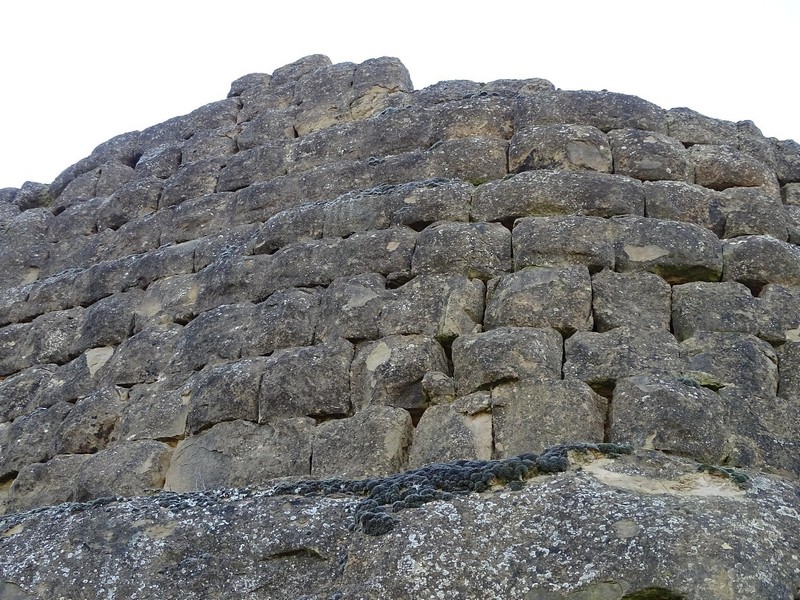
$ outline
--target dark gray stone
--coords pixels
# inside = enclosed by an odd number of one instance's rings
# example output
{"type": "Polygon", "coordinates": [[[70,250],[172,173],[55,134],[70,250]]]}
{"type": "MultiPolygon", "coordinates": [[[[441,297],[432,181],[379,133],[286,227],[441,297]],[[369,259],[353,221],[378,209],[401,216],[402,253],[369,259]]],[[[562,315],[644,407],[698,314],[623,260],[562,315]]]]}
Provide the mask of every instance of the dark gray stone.
{"type": "Polygon", "coordinates": [[[511,270],[511,232],[499,223],[447,223],[427,228],[419,235],[411,267],[414,274],[422,274],[457,273],[470,278],[489,279],[511,270]]]}
{"type": "Polygon", "coordinates": [[[700,331],[721,332],[738,332],[755,334],[759,332],[757,317],[759,313],[759,303],[746,286],[733,282],[710,283],[706,282],[694,282],[675,286],[672,290],[672,325],[674,334],[680,342],[700,331]]]}
{"type": "Polygon", "coordinates": [[[774,344],[781,344],[787,341],[800,341],[800,287],[787,287],[779,285],[767,284],[761,291],[759,298],[759,312],[758,316],[759,324],[758,336],[774,344]]]}
{"type": "Polygon", "coordinates": [[[700,186],[678,181],[656,181],[644,183],[646,207],[646,216],[655,219],[687,222],[695,224],[710,230],[718,237],[723,237],[730,202],[729,198],[716,191],[700,186]]]}
{"type": "Polygon", "coordinates": [[[738,134],[736,124],[732,122],[711,118],[685,107],[680,107],[667,110],[667,123],[669,136],[688,146],[696,144],[736,145],[738,134]]]}
{"type": "Polygon", "coordinates": [[[418,468],[426,465],[456,460],[489,460],[492,454],[492,413],[484,411],[473,414],[463,414],[450,405],[437,405],[427,408],[414,430],[414,435],[409,457],[409,468],[418,468]]]}
{"type": "Polygon", "coordinates": [[[39,408],[28,414],[16,418],[13,422],[6,424],[0,424],[0,447],[2,451],[0,455],[0,477],[4,479],[18,472],[27,465],[34,463],[47,461],[55,454],[54,447],[58,437],[58,428],[73,407],[68,402],[57,402],[48,408],[39,408]]]}
{"type": "Polygon", "coordinates": [[[152,439],[168,442],[182,439],[185,434],[191,396],[191,392],[186,383],[187,375],[171,375],[153,383],[136,385],[131,388],[116,430],[117,440],[128,441],[144,439],[152,439]]]}
{"type": "Polygon", "coordinates": [[[594,326],[597,332],[603,332],[626,325],[644,329],[651,328],[670,330],[671,310],[671,288],[663,278],[651,273],[617,273],[606,269],[592,276],[592,303],[594,326]]]}
{"type": "Polygon", "coordinates": [[[788,286],[800,285],[800,248],[769,236],[755,235],[726,240],[723,244],[723,255],[724,267],[721,279],[728,281],[736,281],[742,283],[757,293],[767,284],[778,284],[788,286]]]}
{"type": "Polygon", "coordinates": [[[773,193],[767,193],[764,188],[729,188],[722,193],[729,199],[727,215],[725,224],[724,237],[729,238],[745,235],[770,235],[782,241],[786,241],[788,236],[787,223],[780,196],[777,191],[773,193]]]}
{"type": "Polygon", "coordinates": [[[785,140],[781,141],[774,141],[773,146],[776,163],[776,172],[779,182],[783,185],[792,182],[800,182],[800,145],[797,141],[791,140],[785,140]]]}
{"type": "Polygon", "coordinates": [[[614,173],[629,176],[643,181],[672,180],[690,182],[694,182],[694,171],[687,151],[680,142],[663,134],[637,129],[621,129],[609,131],[608,137],[613,157],[614,173]]]}
{"type": "Polygon", "coordinates": [[[536,125],[515,131],[510,143],[509,152],[509,169],[512,173],[540,169],[554,169],[575,171],[588,170],[608,173],[612,172],[613,164],[610,145],[605,134],[597,128],[584,125],[574,125],[554,124],[552,125],[536,125]]]}
{"type": "Polygon", "coordinates": [[[716,190],[722,190],[732,187],[755,187],[760,186],[777,187],[778,183],[774,172],[761,162],[746,154],[730,146],[721,146],[696,144],[689,149],[689,154],[695,170],[695,183],[716,190]]]}

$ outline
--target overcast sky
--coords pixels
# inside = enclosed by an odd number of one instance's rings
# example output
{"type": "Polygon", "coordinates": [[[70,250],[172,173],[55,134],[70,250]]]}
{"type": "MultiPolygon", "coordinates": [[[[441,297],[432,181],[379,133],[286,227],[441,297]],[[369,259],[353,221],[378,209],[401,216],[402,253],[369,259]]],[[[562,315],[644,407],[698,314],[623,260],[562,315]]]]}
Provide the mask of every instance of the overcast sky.
{"type": "Polygon", "coordinates": [[[665,108],[687,106],[709,116],[731,120],[752,120],[767,136],[800,141],[800,0],[605,0],[527,0],[523,2],[480,2],[436,0],[303,2],[142,0],[124,3],[105,0],[7,0],[0,7],[0,122],[2,129],[0,156],[0,187],[17,187],[27,180],[49,183],[64,169],[90,153],[95,146],[117,134],[146,127],[225,97],[231,81],[249,72],[268,72],[308,54],[325,53],[335,62],[358,62],[378,56],[398,56],[409,70],[416,89],[447,79],[547,78],[561,89],[604,89],[638,95],[665,108]]]}

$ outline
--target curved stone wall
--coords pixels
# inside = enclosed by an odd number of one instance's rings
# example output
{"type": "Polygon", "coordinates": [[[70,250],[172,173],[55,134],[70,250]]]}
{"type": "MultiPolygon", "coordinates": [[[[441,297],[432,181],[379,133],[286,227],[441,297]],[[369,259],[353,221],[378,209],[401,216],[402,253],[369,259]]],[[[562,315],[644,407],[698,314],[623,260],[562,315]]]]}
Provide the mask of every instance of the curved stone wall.
{"type": "Polygon", "coordinates": [[[800,464],[800,145],[764,138],[752,123],[717,121],[685,108],[665,110],[636,97],[608,92],[561,91],[545,80],[449,81],[414,92],[407,71],[395,58],[333,65],[323,56],[311,56],[266,75],[252,74],[235,81],[227,98],[161,124],[109,140],[49,184],[0,190],[0,492],[5,512],[114,495],[131,496],[258,485],[277,477],[378,476],[448,460],[504,458],[566,441],[623,442],[728,466],[753,466],[798,477],[800,464]]]}

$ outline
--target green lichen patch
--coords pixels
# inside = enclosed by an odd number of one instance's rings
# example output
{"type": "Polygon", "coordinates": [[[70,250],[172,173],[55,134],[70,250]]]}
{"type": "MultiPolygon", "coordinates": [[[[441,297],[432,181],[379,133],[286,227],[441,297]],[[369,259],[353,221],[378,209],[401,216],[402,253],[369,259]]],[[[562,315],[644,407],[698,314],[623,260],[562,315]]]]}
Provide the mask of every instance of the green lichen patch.
{"type": "Polygon", "coordinates": [[[742,489],[749,489],[751,484],[748,476],[744,473],[733,468],[706,464],[702,464],[698,466],[698,472],[706,472],[712,475],[728,478],[735,483],[742,489]]]}

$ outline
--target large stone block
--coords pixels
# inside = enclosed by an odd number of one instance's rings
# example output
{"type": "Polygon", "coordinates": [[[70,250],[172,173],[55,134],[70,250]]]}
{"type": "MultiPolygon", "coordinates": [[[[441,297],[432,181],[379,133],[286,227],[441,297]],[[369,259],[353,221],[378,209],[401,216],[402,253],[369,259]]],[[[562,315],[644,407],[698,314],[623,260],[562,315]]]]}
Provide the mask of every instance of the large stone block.
{"type": "Polygon", "coordinates": [[[251,242],[254,254],[272,254],[281,248],[295,242],[304,242],[318,239],[322,237],[325,218],[324,205],[317,203],[306,203],[285,210],[271,216],[266,222],[260,225],[251,242]]]}
{"type": "MultiPolygon", "coordinates": [[[[199,311],[197,304],[199,290],[198,277],[194,274],[183,274],[164,278],[152,283],[145,292],[138,290],[132,290],[128,292],[141,297],[135,309],[133,333],[141,331],[149,326],[161,325],[169,323],[185,324],[193,320],[199,311]]],[[[108,297],[113,299],[120,298],[120,293],[108,297]]],[[[115,304],[116,300],[109,300],[111,307],[115,304]]],[[[88,319],[89,314],[87,312],[87,323],[92,323],[88,319]]],[[[101,301],[92,306],[99,305],[101,301]]]]}
{"type": "Polygon", "coordinates": [[[698,461],[713,464],[721,464],[729,453],[727,438],[730,432],[730,407],[727,401],[711,390],[701,387],[690,380],[660,375],[643,375],[618,380],[613,397],[610,436],[612,442],[629,444],[638,447],[649,448],[693,458],[698,461]]]}
{"type": "Polygon", "coordinates": [[[117,440],[116,428],[124,406],[124,401],[118,389],[106,387],[78,400],[72,409],[59,424],[54,446],[54,454],[85,454],[94,453],[105,448],[117,440]]]}
{"type": "Polygon", "coordinates": [[[513,114],[514,110],[513,101],[499,95],[478,94],[454,100],[433,109],[431,136],[434,141],[465,138],[475,136],[503,139],[509,139],[513,131],[513,114]]]}
{"type": "Polygon", "coordinates": [[[288,173],[288,156],[289,150],[286,141],[280,140],[271,140],[267,143],[238,153],[223,166],[220,173],[217,188],[220,192],[233,191],[246,187],[254,183],[271,179],[288,173]]]}
{"type": "Polygon", "coordinates": [[[29,323],[13,323],[0,328],[0,376],[10,375],[28,368],[33,365],[33,326],[29,323]]]}
{"type": "Polygon", "coordinates": [[[583,125],[550,124],[552,125],[537,125],[516,130],[511,140],[509,150],[509,169],[513,174],[528,170],[551,169],[577,171],[584,170],[611,173],[613,166],[611,150],[608,139],[604,133],[595,127],[583,125]]]}
{"type": "Polygon", "coordinates": [[[771,345],[751,334],[734,332],[697,332],[694,336],[682,342],[679,349],[688,370],[709,374],[713,378],[715,387],[723,388],[722,393],[729,392],[755,396],[774,397],[777,391],[778,383],[777,355],[771,345]]]}
{"type": "Polygon", "coordinates": [[[608,136],[613,156],[614,173],[629,176],[643,181],[672,180],[690,182],[694,182],[694,170],[687,151],[680,142],[663,134],[637,129],[621,129],[610,131],[608,136]]]}
{"type": "Polygon", "coordinates": [[[391,335],[366,344],[359,348],[352,363],[351,374],[351,393],[353,409],[357,411],[372,405],[386,405],[418,411],[427,407],[427,400],[423,392],[421,383],[425,374],[431,371],[449,373],[450,369],[443,348],[432,338],[419,335],[391,335]]]}
{"type": "Polygon", "coordinates": [[[220,175],[220,171],[225,163],[225,158],[214,157],[183,165],[170,177],[165,182],[159,204],[160,208],[179,204],[187,200],[211,194],[217,191],[217,186],[220,175]]]}
{"type": "Polygon", "coordinates": [[[614,221],[597,217],[573,216],[563,217],[533,217],[518,219],[514,224],[512,235],[512,245],[515,271],[529,266],[548,267],[563,267],[577,265],[584,265],[593,273],[606,268],[614,269],[615,257],[614,245],[620,230],[614,221]]]}
{"type": "Polygon", "coordinates": [[[788,236],[787,221],[778,190],[768,191],[763,188],[728,188],[722,193],[729,200],[724,232],[724,237],[731,238],[746,235],[769,235],[781,241],[786,241],[788,236]]]}
{"type": "Polygon", "coordinates": [[[458,395],[465,395],[481,389],[490,389],[493,385],[507,381],[531,379],[561,379],[562,349],[563,344],[561,335],[553,329],[539,329],[523,327],[501,327],[484,333],[462,335],[453,342],[452,355],[455,383],[458,395]]]}
{"type": "Polygon", "coordinates": [[[188,437],[177,444],[165,477],[163,489],[178,492],[259,485],[277,477],[294,476],[309,476],[314,428],[313,420],[308,418],[296,418],[259,425],[246,421],[235,421],[220,423],[197,435],[188,437]]]}
{"type": "Polygon", "coordinates": [[[28,414],[16,418],[13,422],[0,425],[0,478],[5,479],[18,472],[28,464],[47,461],[55,454],[54,447],[58,438],[57,433],[60,425],[73,407],[68,402],[57,402],[48,408],[39,408],[28,414]]]}
{"type": "Polygon", "coordinates": [[[507,175],[507,157],[508,143],[505,139],[490,137],[472,136],[461,139],[449,139],[433,145],[424,155],[425,161],[423,172],[427,177],[457,178],[476,185],[503,178],[507,175]]]}
{"type": "Polygon", "coordinates": [[[124,406],[116,431],[116,436],[119,441],[128,441],[144,439],[153,439],[163,441],[171,441],[182,439],[185,433],[191,397],[191,391],[186,384],[187,375],[170,375],[154,383],[134,385],[128,393],[128,401],[124,406]]]}
{"type": "Polygon", "coordinates": [[[123,385],[127,386],[142,383],[155,381],[162,375],[169,372],[169,367],[182,327],[175,325],[167,325],[160,327],[152,327],[144,330],[127,339],[115,349],[111,358],[101,366],[98,375],[101,380],[109,384],[123,385]]]}
{"type": "Polygon", "coordinates": [[[419,275],[392,292],[391,296],[383,299],[379,320],[379,329],[382,336],[397,334],[421,334],[435,338],[439,341],[445,343],[452,341],[457,336],[473,332],[482,324],[484,308],[485,285],[481,280],[468,278],[462,275],[443,275],[419,275]]]}
{"type": "Polygon", "coordinates": [[[784,344],[778,348],[777,353],[779,376],[778,395],[783,398],[795,400],[800,399],[800,341],[792,341],[784,344]]]}
{"type": "Polygon", "coordinates": [[[758,336],[774,344],[781,344],[787,341],[800,341],[800,287],[787,287],[768,283],[761,291],[759,298],[759,329],[758,336]]]}
{"type": "Polygon", "coordinates": [[[245,420],[257,423],[259,415],[259,393],[262,377],[267,367],[265,358],[254,358],[206,367],[188,381],[183,391],[188,393],[188,414],[186,418],[186,428],[188,433],[195,434],[216,424],[225,421],[245,420]]]}
{"type": "Polygon", "coordinates": [[[736,145],[738,140],[738,131],[735,123],[708,117],[686,107],[680,107],[667,110],[667,123],[669,136],[688,146],[696,144],[736,145]]]}
{"type": "Polygon", "coordinates": [[[90,348],[103,346],[118,345],[134,332],[136,313],[147,295],[139,289],[134,288],[126,292],[115,294],[102,299],[91,305],[85,310],[80,328],[71,346],[72,353],[79,354],[90,348]]]}
{"type": "Polygon", "coordinates": [[[709,231],[694,224],[635,217],[617,219],[621,232],[616,248],[615,270],[622,272],[648,271],[659,275],[672,284],[693,281],[718,281],[722,273],[722,245],[717,237],[709,231]]]}
{"type": "Polygon", "coordinates": [[[8,512],[21,512],[45,506],[51,506],[70,501],[76,501],[76,479],[83,469],[90,455],[59,455],[44,463],[33,463],[22,468],[9,489],[8,506],[8,512]]]}
{"type": "Polygon", "coordinates": [[[592,286],[588,268],[580,266],[559,268],[528,267],[516,272],[490,281],[487,286],[486,312],[484,322],[486,330],[504,326],[546,328],[554,328],[567,337],[578,330],[591,330],[593,326],[592,313],[592,286]]]}
{"type": "Polygon", "coordinates": [[[758,236],[745,236],[731,240],[726,240],[723,244],[723,255],[724,267],[721,279],[728,281],[736,281],[742,283],[757,293],[767,284],[778,284],[788,286],[800,286],[800,248],[769,236],[758,236]]]}
{"type": "Polygon", "coordinates": [[[773,146],[776,163],[776,172],[778,179],[782,185],[792,182],[800,182],[800,143],[793,140],[773,141],[773,146]]]}
{"type": "Polygon", "coordinates": [[[232,227],[237,199],[235,194],[229,193],[212,193],[197,196],[167,210],[162,210],[158,213],[164,220],[159,241],[160,245],[179,243],[198,239],[205,236],[214,235],[227,231],[232,227]]]}
{"type": "Polygon", "coordinates": [[[351,414],[350,367],[354,352],[354,346],[345,340],[337,339],[318,345],[276,351],[265,361],[258,399],[258,418],[261,423],[277,418],[306,416],[317,417],[331,417],[351,414]]]}
{"type": "Polygon", "coordinates": [[[644,183],[646,207],[646,216],[656,219],[693,223],[710,230],[718,237],[722,237],[725,230],[725,224],[728,212],[729,198],[714,190],[680,181],[654,181],[644,183]]]}
{"type": "Polygon", "coordinates": [[[411,265],[413,274],[456,273],[472,278],[488,279],[510,271],[512,266],[511,253],[511,232],[499,223],[447,223],[427,228],[419,236],[411,265]]]}
{"type": "Polygon", "coordinates": [[[492,416],[496,458],[504,458],[532,452],[538,454],[548,447],[563,443],[586,442],[603,442],[608,401],[596,393],[584,382],[574,379],[537,381],[525,380],[497,385],[492,391],[492,416]]]}
{"type": "Polygon", "coordinates": [[[268,355],[274,351],[283,348],[310,345],[314,340],[314,332],[321,315],[320,304],[322,293],[316,290],[287,289],[275,292],[263,301],[255,305],[252,315],[252,322],[242,324],[246,334],[242,340],[241,355],[268,355]]]}
{"type": "Polygon", "coordinates": [[[655,328],[670,331],[671,309],[671,287],[663,278],[651,273],[619,273],[606,269],[592,276],[592,303],[595,331],[602,332],[627,325],[642,329],[655,328]]]}
{"type": "Polygon", "coordinates": [[[487,411],[481,411],[474,414],[464,414],[451,405],[443,404],[429,407],[425,412],[414,430],[414,435],[409,458],[409,468],[418,468],[426,465],[457,460],[491,460],[493,443],[492,424],[492,414],[487,411]]]}
{"type": "Polygon", "coordinates": [[[688,150],[695,172],[695,183],[716,190],[722,190],[732,187],[750,187],[765,186],[777,189],[778,183],[774,172],[761,162],[753,157],[730,146],[723,146],[696,144],[688,150]]]}
{"type": "Polygon", "coordinates": [[[640,329],[628,326],[624,326],[602,333],[579,331],[565,342],[565,362],[563,368],[565,378],[576,378],[586,382],[595,390],[604,394],[610,392],[618,379],[645,374],[680,372],[684,366],[679,344],[669,332],[659,329],[640,329]]]}
{"type": "Polygon", "coordinates": [[[13,420],[17,418],[30,413],[39,408],[45,408],[53,404],[47,395],[38,395],[38,391],[46,386],[56,370],[55,365],[33,366],[0,381],[0,423],[13,420]]]}
{"type": "Polygon", "coordinates": [[[677,340],[682,341],[700,331],[758,333],[760,328],[757,319],[759,311],[759,303],[746,286],[733,282],[710,283],[706,282],[694,282],[675,286],[672,290],[672,327],[677,340]]]}
{"type": "Polygon", "coordinates": [[[616,215],[644,215],[644,195],[642,183],[629,178],[602,173],[540,170],[526,172],[480,186],[476,191],[472,208],[472,218],[476,221],[510,221],[516,218],[530,216],[583,215],[587,216],[610,217],[616,215]]]}
{"type": "Polygon", "coordinates": [[[363,478],[381,476],[407,469],[409,448],[412,442],[413,432],[412,418],[406,410],[385,406],[368,406],[351,417],[323,422],[314,431],[313,454],[311,461],[311,476],[318,477],[363,478]]]}
{"type": "Polygon", "coordinates": [[[390,292],[386,290],[385,278],[379,274],[368,273],[361,275],[334,279],[322,295],[319,310],[320,315],[314,334],[316,340],[325,341],[342,337],[351,341],[377,339],[379,332],[379,318],[387,300],[390,296],[390,292]]]}
{"type": "Polygon", "coordinates": [[[198,271],[188,290],[188,296],[179,303],[190,306],[195,314],[226,304],[263,300],[273,292],[288,286],[272,286],[268,276],[272,267],[272,257],[267,255],[245,256],[227,256],[223,254],[219,259],[198,271]]]}

